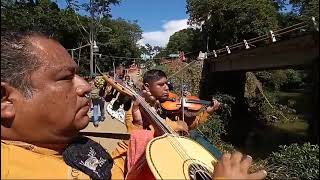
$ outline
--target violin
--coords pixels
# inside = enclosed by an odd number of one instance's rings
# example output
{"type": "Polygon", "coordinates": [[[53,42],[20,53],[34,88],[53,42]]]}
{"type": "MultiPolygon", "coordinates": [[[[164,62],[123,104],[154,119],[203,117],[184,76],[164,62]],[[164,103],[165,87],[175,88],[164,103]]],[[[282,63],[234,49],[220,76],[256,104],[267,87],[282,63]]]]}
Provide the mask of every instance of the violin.
{"type": "Polygon", "coordinates": [[[168,97],[165,101],[161,103],[161,107],[166,110],[169,111],[179,111],[182,107],[182,106],[186,109],[190,111],[198,111],[202,109],[204,105],[213,105],[211,101],[200,100],[200,98],[196,96],[191,96],[191,95],[181,98],[176,94],[171,92],[169,92],[169,96],[168,97]]]}

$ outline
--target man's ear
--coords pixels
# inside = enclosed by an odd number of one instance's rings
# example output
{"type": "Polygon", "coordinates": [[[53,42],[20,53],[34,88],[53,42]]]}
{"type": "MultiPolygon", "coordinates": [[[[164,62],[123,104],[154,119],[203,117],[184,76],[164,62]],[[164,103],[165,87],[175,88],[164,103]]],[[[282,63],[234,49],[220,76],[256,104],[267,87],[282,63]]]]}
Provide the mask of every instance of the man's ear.
{"type": "Polygon", "coordinates": [[[1,82],[1,122],[3,118],[4,119],[13,119],[15,115],[15,110],[11,96],[15,89],[7,83],[5,82],[1,82]]]}
{"type": "Polygon", "coordinates": [[[144,83],[143,85],[144,89],[148,92],[150,92],[150,84],[148,83],[144,83]]]}

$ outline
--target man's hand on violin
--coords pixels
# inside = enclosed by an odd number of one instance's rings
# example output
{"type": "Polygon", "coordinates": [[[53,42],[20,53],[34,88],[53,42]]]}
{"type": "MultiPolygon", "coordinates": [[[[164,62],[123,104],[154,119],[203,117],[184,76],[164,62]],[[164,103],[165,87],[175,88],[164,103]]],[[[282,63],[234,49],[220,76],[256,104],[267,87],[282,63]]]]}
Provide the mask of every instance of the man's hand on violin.
{"type": "Polygon", "coordinates": [[[186,122],[180,120],[178,121],[173,121],[169,119],[166,119],[165,123],[176,132],[178,133],[189,134],[189,128],[187,124],[186,123],[186,122]]]}
{"type": "Polygon", "coordinates": [[[212,102],[212,103],[213,104],[206,108],[207,113],[211,115],[212,114],[219,109],[220,105],[220,102],[214,99],[212,102]]]}

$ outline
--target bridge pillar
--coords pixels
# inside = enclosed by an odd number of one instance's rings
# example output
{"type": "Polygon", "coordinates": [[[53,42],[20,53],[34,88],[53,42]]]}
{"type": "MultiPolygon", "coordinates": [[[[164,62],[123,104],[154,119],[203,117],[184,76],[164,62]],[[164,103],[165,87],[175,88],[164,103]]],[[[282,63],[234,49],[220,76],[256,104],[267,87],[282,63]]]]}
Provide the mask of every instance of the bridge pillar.
{"type": "Polygon", "coordinates": [[[314,60],[313,67],[313,71],[312,69],[313,75],[313,93],[312,91],[313,97],[313,115],[309,123],[309,135],[310,139],[313,144],[319,144],[319,118],[320,120],[319,111],[319,90],[320,92],[319,85],[319,77],[320,75],[319,71],[319,67],[320,63],[319,62],[319,58],[318,58],[314,60]]]}
{"type": "MultiPolygon", "coordinates": [[[[319,90],[320,92],[319,85],[319,75],[320,77],[319,68],[320,64],[319,59],[319,52],[317,51],[318,52],[318,56],[313,60],[312,69],[312,83],[313,107],[313,114],[311,119],[309,123],[309,135],[310,139],[313,144],[319,144],[319,122],[320,118],[319,111],[319,90]]],[[[316,28],[313,34],[313,36],[314,42],[317,47],[319,46],[319,27],[317,26],[314,27],[316,28]]]]}
{"type": "Polygon", "coordinates": [[[227,94],[235,97],[235,104],[231,106],[232,119],[230,119],[228,123],[228,127],[226,127],[227,135],[224,140],[228,141],[237,146],[244,144],[248,134],[252,128],[253,123],[251,118],[249,116],[248,107],[247,102],[244,96],[245,90],[246,76],[246,72],[235,71],[225,72],[212,72],[208,63],[210,62],[205,62],[203,67],[202,76],[202,80],[200,90],[200,98],[203,99],[210,100],[213,94],[219,93],[223,94],[227,94]]]}

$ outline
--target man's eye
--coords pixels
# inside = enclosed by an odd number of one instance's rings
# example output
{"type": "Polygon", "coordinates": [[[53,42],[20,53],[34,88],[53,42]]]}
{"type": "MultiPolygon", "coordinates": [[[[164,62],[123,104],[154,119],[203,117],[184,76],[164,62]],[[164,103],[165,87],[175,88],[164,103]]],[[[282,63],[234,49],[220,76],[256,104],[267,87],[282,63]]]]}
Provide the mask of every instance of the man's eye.
{"type": "Polygon", "coordinates": [[[59,80],[72,80],[74,77],[74,75],[67,75],[69,76],[65,76],[59,80]]]}

